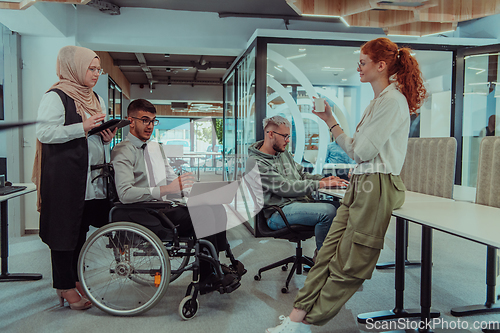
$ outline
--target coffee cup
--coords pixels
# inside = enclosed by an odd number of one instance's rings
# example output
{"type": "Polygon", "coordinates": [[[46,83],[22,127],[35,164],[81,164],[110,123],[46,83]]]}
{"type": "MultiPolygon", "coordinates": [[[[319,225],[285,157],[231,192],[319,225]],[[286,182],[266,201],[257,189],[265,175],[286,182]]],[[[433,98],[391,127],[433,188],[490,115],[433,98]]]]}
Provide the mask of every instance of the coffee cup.
{"type": "Polygon", "coordinates": [[[315,108],[315,112],[325,112],[325,98],[315,98],[314,101],[315,108]]]}

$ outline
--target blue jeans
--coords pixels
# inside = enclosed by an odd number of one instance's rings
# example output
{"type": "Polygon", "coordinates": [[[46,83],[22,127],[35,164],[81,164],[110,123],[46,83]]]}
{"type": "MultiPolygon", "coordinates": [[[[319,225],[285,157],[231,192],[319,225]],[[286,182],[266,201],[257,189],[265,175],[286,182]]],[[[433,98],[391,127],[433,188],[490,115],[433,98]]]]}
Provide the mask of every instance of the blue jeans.
{"type": "MultiPolygon", "coordinates": [[[[338,203],[331,201],[326,201],[324,202],[313,202],[309,203],[295,202],[282,207],[282,210],[286,217],[290,225],[300,225],[315,226],[315,231],[316,245],[318,250],[320,249],[326,236],[328,233],[334,217],[336,216],[337,205],[338,203]]],[[[279,213],[275,212],[268,218],[267,223],[272,230],[277,230],[287,227],[279,213]]]]}

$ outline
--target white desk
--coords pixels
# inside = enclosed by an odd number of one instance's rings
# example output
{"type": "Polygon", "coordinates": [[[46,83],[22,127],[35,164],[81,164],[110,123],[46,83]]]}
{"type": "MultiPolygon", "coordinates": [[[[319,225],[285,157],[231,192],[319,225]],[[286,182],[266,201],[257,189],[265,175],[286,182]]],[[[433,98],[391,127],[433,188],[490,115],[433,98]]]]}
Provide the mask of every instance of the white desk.
{"type": "MultiPolygon", "coordinates": [[[[358,322],[365,323],[368,319],[377,320],[387,320],[400,318],[421,317],[421,321],[425,322],[440,315],[438,311],[431,311],[432,235],[432,229],[438,230],[488,246],[487,263],[487,299],[485,304],[475,305],[452,309],[451,314],[455,316],[462,316],[487,312],[500,312],[500,306],[495,304],[496,266],[496,249],[500,247],[500,210],[497,208],[428,195],[407,191],[404,205],[391,214],[396,217],[396,270],[395,275],[396,305],[393,310],[380,311],[362,314],[358,315],[358,322]],[[421,309],[412,310],[404,309],[403,303],[404,293],[405,248],[404,241],[406,225],[405,221],[409,221],[422,225],[422,231],[421,309]]],[[[341,198],[345,195],[345,190],[329,190],[321,189],[319,192],[341,198]]]]}
{"type": "Polygon", "coordinates": [[[42,274],[22,273],[12,274],[8,272],[8,225],[7,202],[10,199],[35,191],[37,189],[33,183],[24,183],[20,184],[12,184],[18,186],[26,186],[27,188],[21,191],[16,192],[6,195],[0,196],[0,208],[1,240],[1,269],[0,282],[30,280],[38,280],[42,278],[42,274]]]}

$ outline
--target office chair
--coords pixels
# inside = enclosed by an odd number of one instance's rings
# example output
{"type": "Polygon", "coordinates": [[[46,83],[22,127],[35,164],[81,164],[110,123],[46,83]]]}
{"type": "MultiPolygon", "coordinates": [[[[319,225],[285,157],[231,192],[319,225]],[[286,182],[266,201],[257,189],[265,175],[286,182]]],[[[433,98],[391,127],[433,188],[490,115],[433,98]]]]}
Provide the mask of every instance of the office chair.
{"type": "MultiPolygon", "coordinates": [[[[290,242],[296,243],[296,254],[289,257],[261,268],[254,277],[255,281],[260,281],[262,272],[281,266],[283,271],[287,271],[289,263],[294,263],[289,273],[286,282],[285,287],[281,289],[282,293],[287,293],[289,288],[289,283],[295,271],[298,274],[302,274],[302,265],[305,264],[312,267],[314,263],[313,264],[312,258],[302,255],[302,249],[301,242],[306,240],[314,236],[314,226],[294,225],[290,225],[280,207],[276,206],[271,206],[271,208],[275,209],[281,216],[287,227],[277,230],[273,230],[269,228],[263,211],[261,209],[255,216],[255,237],[257,238],[272,237],[276,239],[284,239],[290,242]]],[[[257,208],[257,198],[252,187],[248,182],[245,176],[241,177],[245,180],[245,184],[252,198],[254,204],[257,208]]]]}

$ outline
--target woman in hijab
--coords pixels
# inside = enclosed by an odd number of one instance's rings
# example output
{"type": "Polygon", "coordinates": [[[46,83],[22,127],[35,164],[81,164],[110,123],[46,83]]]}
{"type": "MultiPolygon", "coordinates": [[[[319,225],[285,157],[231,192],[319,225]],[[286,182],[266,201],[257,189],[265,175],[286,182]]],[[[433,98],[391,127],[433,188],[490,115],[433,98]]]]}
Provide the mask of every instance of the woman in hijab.
{"type": "Polygon", "coordinates": [[[90,224],[106,224],[109,208],[102,178],[92,181],[99,171],[91,171],[91,165],[104,163],[107,152],[105,145],[111,141],[116,132],[106,130],[97,135],[87,136],[90,130],[100,125],[106,117],[106,109],[103,99],[91,90],[96,84],[101,73],[100,58],[90,49],[74,46],[65,46],[59,52],[57,60],[56,71],[59,81],[52,86],[42,98],[38,111],[38,124],[36,130],[38,141],[32,180],[37,184],[38,196],[37,208],[40,213],[40,237],[49,247],[51,251],[53,286],[56,290],[62,307],[65,299],[69,304],[71,309],[78,310],[88,309],[91,304],[85,296],[78,280],[77,269],[78,258],[90,224]]]}

